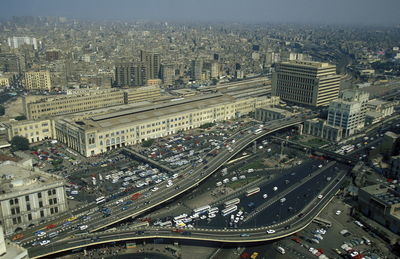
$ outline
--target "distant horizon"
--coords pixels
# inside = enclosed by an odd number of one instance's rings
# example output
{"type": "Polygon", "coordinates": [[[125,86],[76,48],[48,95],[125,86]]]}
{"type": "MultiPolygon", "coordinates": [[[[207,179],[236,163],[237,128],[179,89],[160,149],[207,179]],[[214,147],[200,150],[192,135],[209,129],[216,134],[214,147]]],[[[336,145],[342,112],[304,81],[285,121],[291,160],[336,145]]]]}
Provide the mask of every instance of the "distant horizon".
{"type": "Polygon", "coordinates": [[[397,13],[400,8],[399,0],[317,0],[250,0],[246,1],[234,0],[148,0],[144,1],[132,0],[68,0],[3,0],[2,7],[0,11],[0,19],[9,19],[15,16],[21,17],[25,16],[40,17],[65,17],[71,20],[98,21],[118,21],[122,22],[145,21],[173,22],[220,23],[265,24],[265,23],[282,24],[351,25],[393,26],[400,25],[400,20],[397,13]]]}

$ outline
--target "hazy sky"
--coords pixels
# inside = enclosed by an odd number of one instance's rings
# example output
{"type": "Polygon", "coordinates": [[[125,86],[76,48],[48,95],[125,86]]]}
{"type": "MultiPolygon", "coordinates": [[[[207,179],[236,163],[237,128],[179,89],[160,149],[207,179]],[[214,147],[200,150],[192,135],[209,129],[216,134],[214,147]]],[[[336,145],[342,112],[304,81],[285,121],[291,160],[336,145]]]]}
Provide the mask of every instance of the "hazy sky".
{"type": "Polygon", "coordinates": [[[127,20],[136,20],[141,19],[156,20],[230,22],[285,22],[310,23],[383,24],[400,24],[400,0],[140,0],[16,0],[0,0],[0,17],[7,18],[14,16],[65,16],[69,18],[127,20]]]}

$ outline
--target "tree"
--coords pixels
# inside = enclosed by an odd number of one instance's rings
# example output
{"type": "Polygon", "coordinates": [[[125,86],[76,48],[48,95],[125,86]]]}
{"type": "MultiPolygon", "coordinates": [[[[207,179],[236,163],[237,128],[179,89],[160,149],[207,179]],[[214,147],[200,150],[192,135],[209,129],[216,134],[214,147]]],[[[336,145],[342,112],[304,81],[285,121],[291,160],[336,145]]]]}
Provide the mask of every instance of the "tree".
{"type": "Polygon", "coordinates": [[[20,136],[14,136],[11,141],[11,149],[12,151],[23,150],[28,150],[29,148],[29,142],[27,138],[20,136]]]}
{"type": "Polygon", "coordinates": [[[19,121],[23,120],[26,120],[27,119],[26,116],[22,115],[15,117],[15,120],[19,121]]]}
{"type": "Polygon", "coordinates": [[[0,116],[3,116],[5,113],[5,109],[3,105],[0,105],[0,116]]]}
{"type": "Polygon", "coordinates": [[[143,140],[142,145],[144,147],[151,147],[155,140],[153,139],[149,139],[144,141],[143,140]]]}

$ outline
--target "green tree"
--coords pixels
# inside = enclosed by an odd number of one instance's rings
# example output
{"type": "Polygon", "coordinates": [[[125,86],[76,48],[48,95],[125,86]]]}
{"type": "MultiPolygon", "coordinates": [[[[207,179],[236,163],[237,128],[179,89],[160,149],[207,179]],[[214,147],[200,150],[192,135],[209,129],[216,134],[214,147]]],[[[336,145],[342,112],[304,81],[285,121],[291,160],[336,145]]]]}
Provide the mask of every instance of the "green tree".
{"type": "Polygon", "coordinates": [[[19,121],[23,120],[26,120],[27,119],[26,116],[22,115],[15,117],[15,120],[19,121]]]}
{"type": "Polygon", "coordinates": [[[0,116],[3,116],[5,113],[5,109],[3,105],[0,105],[0,116]]]}
{"type": "Polygon", "coordinates": [[[28,150],[29,148],[29,142],[27,138],[20,136],[14,136],[11,140],[11,149],[12,151],[23,150],[28,150]]]}
{"type": "Polygon", "coordinates": [[[143,140],[142,145],[144,147],[151,147],[155,140],[153,139],[149,139],[144,141],[143,140]]]}

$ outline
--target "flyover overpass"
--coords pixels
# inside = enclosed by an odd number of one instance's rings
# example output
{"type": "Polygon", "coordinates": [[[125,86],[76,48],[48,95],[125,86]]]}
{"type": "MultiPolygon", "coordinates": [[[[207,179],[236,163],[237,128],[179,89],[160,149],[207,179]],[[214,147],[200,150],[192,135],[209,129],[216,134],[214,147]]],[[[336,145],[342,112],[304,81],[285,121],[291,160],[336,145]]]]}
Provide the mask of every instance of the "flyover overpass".
{"type": "Polygon", "coordinates": [[[324,195],[323,199],[314,199],[312,203],[308,204],[299,214],[282,223],[271,226],[243,229],[218,229],[196,228],[185,229],[187,235],[171,231],[176,228],[166,227],[153,227],[133,228],[114,231],[106,231],[80,235],[70,239],[59,240],[44,247],[33,247],[28,249],[30,258],[41,258],[69,250],[113,242],[133,240],[151,239],[160,238],[178,240],[195,240],[212,242],[231,243],[250,243],[266,241],[282,238],[293,234],[305,228],[312,222],[334,197],[345,178],[345,174],[338,175],[337,181],[331,181],[327,188],[329,189],[324,195]],[[273,228],[277,231],[273,234],[267,234],[266,230],[270,229],[279,225],[279,228],[273,228]],[[301,217],[297,216],[300,214],[304,215],[301,217]]]}
{"type": "MultiPolygon", "coordinates": [[[[201,165],[194,169],[192,173],[185,173],[183,177],[175,180],[174,185],[177,189],[166,187],[164,182],[157,185],[160,189],[158,193],[162,195],[142,197],[137,200],[126,210],[122,210],[114,205],[115,201],[108,202],[106,206],[112,208],[112,215],[103,219],[101,212],[91,206],[90,209],[80,211],[80,215],[84,215],[91,214],[92,219],[84,223],[89,226],[90,231],[93,232],[103,229],[131,217],[137,217],[145,212],[169,201],[197,186],[219,169],[229,160],[253,142],[275,131],[299,124],[310,118],[305,116],[303,117],[295,117],[288,119],[284,119],[276,120],[265,123],[265,130],[258,134],[254,134],[252,130],[245,130],[246,134],[241,135],[239,139],[231,146],[231,152],[226,151],[220,153],[216,156],[211,158],[207,165],[201,165]]],[[[47,223],[31,229],[26,234],[22,242],[25,243],[35,240],[35,236],[32,236],[34,232],[41,229],[52,222],[47,223]]],[[[67,237],[76,232],[72,225],[62,229],[59,227],[53,230],[60,230],[59,238],[67,237]]],[[[131,194],[126,196],[117,198],[126,200],[130,199],[131,194]]],[[[65,213],[64,220],[71,216],[65,213]]],[[[153,194],[149,190],[146,194],[153,194]]],[[[62,222],[62,218],[56,221],[62,222]]]]}

